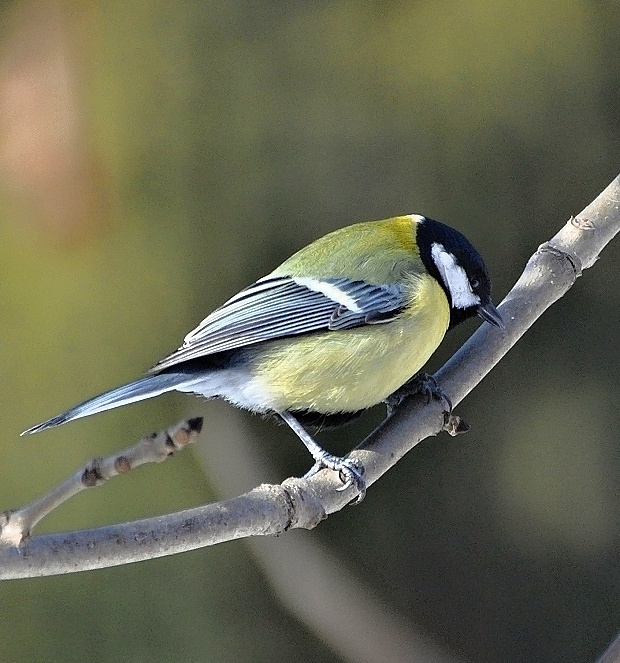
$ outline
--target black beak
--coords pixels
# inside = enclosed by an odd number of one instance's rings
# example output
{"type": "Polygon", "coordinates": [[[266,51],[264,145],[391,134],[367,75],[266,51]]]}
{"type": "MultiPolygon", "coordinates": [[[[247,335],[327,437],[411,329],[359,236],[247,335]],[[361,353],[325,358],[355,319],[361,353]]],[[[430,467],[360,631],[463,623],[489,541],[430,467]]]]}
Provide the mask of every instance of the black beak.
{"type": "Polygon", "coordinates": [[[505,325],[501,316],[497,309],[490,299],[485,303],[480,305],[477,310],[477,314],[484,320],[504,331],[505,325]]]}

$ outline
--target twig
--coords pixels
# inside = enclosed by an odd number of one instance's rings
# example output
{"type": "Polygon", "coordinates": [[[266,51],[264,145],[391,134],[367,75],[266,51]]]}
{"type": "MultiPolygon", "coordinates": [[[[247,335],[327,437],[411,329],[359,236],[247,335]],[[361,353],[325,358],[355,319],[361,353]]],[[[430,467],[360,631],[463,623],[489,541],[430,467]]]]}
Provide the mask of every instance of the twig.
{"type": "Polygon", "coordinates": [[[618,635],[612,642],[607,649],[595,663],[620,663],[620,635],[618,635]]]}
{"type": "Polygon", "coordinates": [[[0,515],[0,545],[8,545],[22,547],[30,537],[35,526],[39,522],[53,510],[75,495],[83,490],[101,485],[118,474],[125,474],[136,467],[146,463],[160,463],[164,461],[176,451],[180,451],[196,439],[202,427],[203,418],[193,418],[181,422],[167,430],[145,436],[139,442],[123,451],[104,458],[96,458],[46,494],[26,506],[16,510],[9,510],[0,515]]]}
{"type": "MultiPolygon", "coordinates": [[[[263,486],[234,499],[162,517],[85,531],[33,537],[20,553],[13,546],[0,550],[0,579],[48,575],[105,567],[167,555],[248,536],[278,534],[292,528],[313,528],[327,515],[341,509],[355,496],[352,490],[336,492],[340,482],[334,472],[322,471],[308,480],[288,479],[280,485],[263,486]]],[[[620,178],[616,178],[576,219],[571,219],[554,238],[539,248],[529,261],[520,279],[499,308],[508,326],[503,334],[483,324],[435,376],[456,406],[501,359],[543,312],[568,291],[583,270],[593,265],[601,251],[620,230],[620,178]]],[[[426,405],[418,397],[400,408],[363,442],[350,456],[364,464],[367,484],[371,485],[420,441],[443,430],[443,407],[437,401],[426,405]]]]}

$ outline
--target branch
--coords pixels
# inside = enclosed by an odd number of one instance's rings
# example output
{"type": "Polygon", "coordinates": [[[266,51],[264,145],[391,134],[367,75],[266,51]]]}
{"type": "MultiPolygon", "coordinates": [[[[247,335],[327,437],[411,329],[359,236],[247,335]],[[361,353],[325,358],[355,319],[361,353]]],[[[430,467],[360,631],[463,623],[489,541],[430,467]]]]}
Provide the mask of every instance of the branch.
{"type": "Polygon", "coordinates": [[[181,422],[168,430],[143,437],[139,442],[125,450],[107,457],[94,459],[48,493],[26,506],[19,509],[6,511],[0,515],[0,546],[7,545],[21,547],[28,541],[36,524],[56,508],[75,495],[85,489],[100,486],[113,477],[127,472],[145,463],[162,463],[175,452],[181,450],[196,439],[202,427],[203,420],[199,417],[181,422]]]}
{"type": "Polygon", "coordinates": [[[619,663],[620,659],[620,636],[619,634],[609,646],[607,650],[603,653],[599,659],[597,659],[596,663],[619,663]]]}
{"type": "MultiPolygon", "coordinates": [[[[339,481],[336,474],[325,470],[307,480],[288,479],[279,485],[264,485],[233,499],[164,516],[91,530],[33,537],[20,551],[12,546],[0,549],[0,579],[49,575],[111,566],[163,556],[249,536],[279,534],[291,528],[314,528],[325,516],[343,508],[354,496],[353,491],[338,492],[339,481]]],[[[578,217],[570,220],[557,235],[540,247],[530,259],[523,273],[500,307],[507,328],[503,335],[489,325],[482,325],[434,377],[457,405],[501,359],[544,311],[567,292],[584,269],[592,266],[602,250],[620,230],[620,178],[616,178],[578,217]]],[[[350,455],[364,464],[367,484],[372,485],[408,451],[424,439],[444,429],[442,406],[436,402],[424,404],[422,398],[414,398],[381,425],[350,455]]]]}

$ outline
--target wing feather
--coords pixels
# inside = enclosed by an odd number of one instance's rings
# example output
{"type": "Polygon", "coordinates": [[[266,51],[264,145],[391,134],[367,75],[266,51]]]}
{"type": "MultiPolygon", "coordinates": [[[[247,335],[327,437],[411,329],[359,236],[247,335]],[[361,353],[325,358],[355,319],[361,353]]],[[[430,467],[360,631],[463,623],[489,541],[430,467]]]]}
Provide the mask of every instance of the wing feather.
{"type": "Polygon", "coordinates": [[[404,287],[393,284],[374,284],[342,278],[324,279],[298,279],[286,276],[264,278],[237,294],[212,313],[185,337],[183,345],[153,367],[152,371],[160,371],[182,362],[275,339],[319,331],[350,329],[364,325],[388,321],[400,313],[406,303],[404,287]]]}

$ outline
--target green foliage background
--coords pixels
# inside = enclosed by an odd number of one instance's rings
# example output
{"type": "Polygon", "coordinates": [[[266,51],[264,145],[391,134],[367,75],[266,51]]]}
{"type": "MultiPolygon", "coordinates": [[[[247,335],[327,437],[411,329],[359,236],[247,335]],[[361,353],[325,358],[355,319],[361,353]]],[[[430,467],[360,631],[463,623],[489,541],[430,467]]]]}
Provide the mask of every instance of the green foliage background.
{"type": "MultiPolygon", "coordinates": [[[[620,171],[620,3],[580,0],[509,3],[480,0],[357,2],[109,2],[8,2],[0,5],[0,52],[7,59],[19,33],[25,49],[36,49],[39,34],[18,31],[42,13],[60,18],[77,76],[81,132],[91,164],[94,201],[76,227],[53,223],[18,186],[0,190],[0,408],[4,434],[0,505],[7,508],[27,502],[91,457],[109,452],[190,412],[207,416],[201,444],[209,445],[209,404],[168,397],[90,419],[38,436],[19,440],[19,431],[93,394],[132,378],[180,343],[184,333],[217,305],[313,238],[350,222],[418,211],[460,228],[481,250],[493,275],[496,299],[501,300],[536,247],[583,207],[620,171]]],[[[549,312],[459,409],[473,431],[457,441],[441,437],[419,446],[373,488],[362,506],[335,516],[314,532],[384,601],[463,659],[481,662],[593,660],[619,628],[620,453],[617,438],[620,361],[618,246],[612,246],[566,297],[549,312]]],[[[151,562],[64,577],[6,582],[0,585],[0,659],[8,661],[319,661],[340,659],[281,607],[242,542],[151,562]]],[[[168,512],[218,498],[198,463],[187,454],[80,496],[44,522],[41,532],[87,527],[168,512]]],[[[247,419],[280,478],[307,470],[306,454],[290,433],[257,419],[247,419]]],[[[345,451],[369,429],[370,421],[326,439],[335,451],[345,451]]],[[[437,366],[476,326],[454,332],[430,366],[437,366]]]]}

